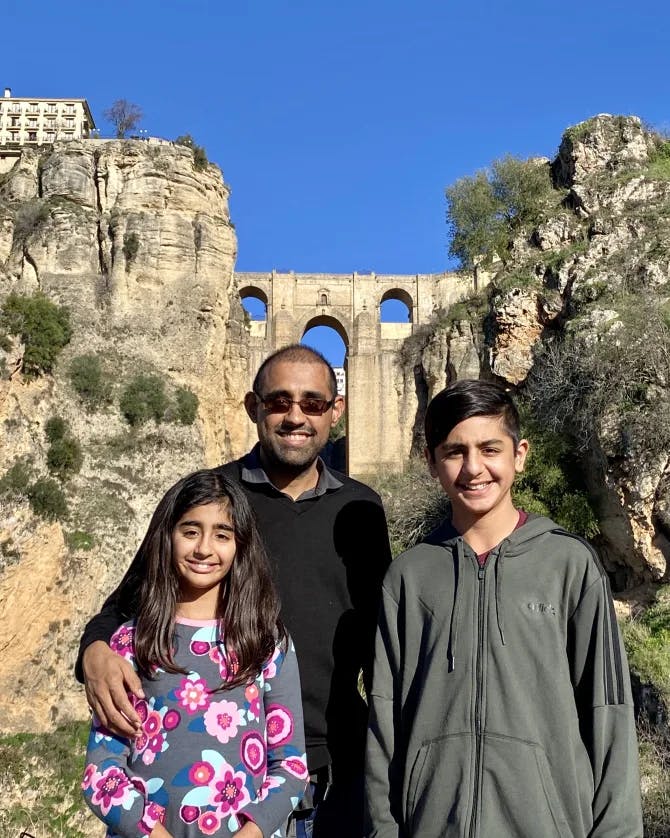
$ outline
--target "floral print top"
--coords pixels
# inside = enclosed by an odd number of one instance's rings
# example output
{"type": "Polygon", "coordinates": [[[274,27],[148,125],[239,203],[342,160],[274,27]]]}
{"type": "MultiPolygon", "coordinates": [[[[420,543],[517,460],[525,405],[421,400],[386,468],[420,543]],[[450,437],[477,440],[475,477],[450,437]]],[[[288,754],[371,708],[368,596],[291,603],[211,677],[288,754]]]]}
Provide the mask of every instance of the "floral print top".
{"type": "MultiPolygon", "coordinates": [[[[82,786],[87,804],[108,827],[107,836],[137,838],[148,835],[159,820],[174,838],[233,835],[250,818],[266,837],[283,838],[287,818],[302,796],[308,777],[305,754],[300,685],[295,651],[290,639],[286,650],[278,646],[257,679],[229,690],[216,690],[235,665],[234,654],[227,654],[216,621],[194,621],[177,618],[174,661],[190,674],[171,674],[157,668],[155,680],[143,679],[144,700],[131,698],[143,724],[140,735],[133,740],[114,736],[93,717],[82,786]]],[[[110,639],[111,648],[134,664],[134,622],[123,624],[110,639]]]]}

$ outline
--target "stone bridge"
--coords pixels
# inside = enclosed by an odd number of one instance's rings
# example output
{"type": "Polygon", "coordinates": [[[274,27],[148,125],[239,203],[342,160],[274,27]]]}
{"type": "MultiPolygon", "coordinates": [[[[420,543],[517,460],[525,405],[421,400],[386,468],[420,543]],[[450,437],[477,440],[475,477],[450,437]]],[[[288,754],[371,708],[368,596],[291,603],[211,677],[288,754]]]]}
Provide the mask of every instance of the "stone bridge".
{"type": "MultiPolygon", "coordinates": [[[[403,369],[399,353],[404,341],[430,320],[438,309],[445,309],[487,282],[489,276],[455,273],[401,275],[391,274],[301,274],[272,272],[268,273],[236,272],[235,277],[237,290],[242,300],[251,297],[262,301],[266,310],[266,320],[251,320],[248,324],[250,356],[249,368],[252,375],[268,354],[285,345],[300,342],[306,331],[315,326],[330,326],[340,335],[346,347],[347,417],[347,461],[349,474],[360,476],[386,469],[399,470],[409,457],[419,401],[412,371],[403,369]],[[398,300],[406,304],[409,314],[408,322],[380,322],[381,304],[388,300],[398,300]]],[[[247,442],[250,446],[256,440],[251,427],[247,442]]]]}

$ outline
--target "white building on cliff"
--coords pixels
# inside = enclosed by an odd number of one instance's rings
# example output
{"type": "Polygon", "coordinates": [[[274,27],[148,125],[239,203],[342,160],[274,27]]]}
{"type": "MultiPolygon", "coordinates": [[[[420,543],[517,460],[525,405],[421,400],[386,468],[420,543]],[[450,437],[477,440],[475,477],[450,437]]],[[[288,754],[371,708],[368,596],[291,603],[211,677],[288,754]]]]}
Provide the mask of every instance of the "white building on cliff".
{"type": "Polygon", "coordinates": [[[87,138],[96,126],[86,99],[55,99],[12,97],[10,88],[5,88],[3,96],[0,100],[0,158],[16,157],[22,148],[52,143],[58,140],[80,139],[87,138]]]}

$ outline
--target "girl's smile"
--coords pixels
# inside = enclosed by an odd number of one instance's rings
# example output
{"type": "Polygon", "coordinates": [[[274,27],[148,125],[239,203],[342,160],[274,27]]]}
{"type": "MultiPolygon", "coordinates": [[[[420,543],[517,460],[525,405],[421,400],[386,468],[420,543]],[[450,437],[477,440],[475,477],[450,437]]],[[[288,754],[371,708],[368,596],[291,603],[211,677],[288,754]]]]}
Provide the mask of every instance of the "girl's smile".
{"type": "Polygon", "coordinates": [[[173,560],[179,576],[181,599],[182,604],[203,600],[211,601],[215,614],[218,597],[218,586],[228,573],[235,558],[236,548],[234,529],[228,504],[209,503],[189,508],[175,525],[172,535],[173,560]]]}

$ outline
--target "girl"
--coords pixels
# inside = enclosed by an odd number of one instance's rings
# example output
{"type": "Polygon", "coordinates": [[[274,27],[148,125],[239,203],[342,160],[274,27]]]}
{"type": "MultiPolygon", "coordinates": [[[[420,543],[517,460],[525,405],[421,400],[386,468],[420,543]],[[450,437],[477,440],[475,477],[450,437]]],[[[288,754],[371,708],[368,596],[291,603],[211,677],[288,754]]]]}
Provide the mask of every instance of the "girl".
{"type": "Polygon", "coordinates": [[[131,698],[143,724],[135,740],[124,740],[109,733],[94,716],[82,785],[87,803],[108,828],[107,836],[186,838],[235,835],[241,838],[284,836],[283,825],[304,792],[307,776],[299,679],[295,652],[279,617],[279,609],[262,543],[248,502],[242,490],[214,470],[201,470],[182,479],[167,492],[155,511],[138,554],[147,573],[141,581],[136,619],[119,627],[110,643],[118,654],[129,659],[141,676],[145,699],[131,698]]]}

